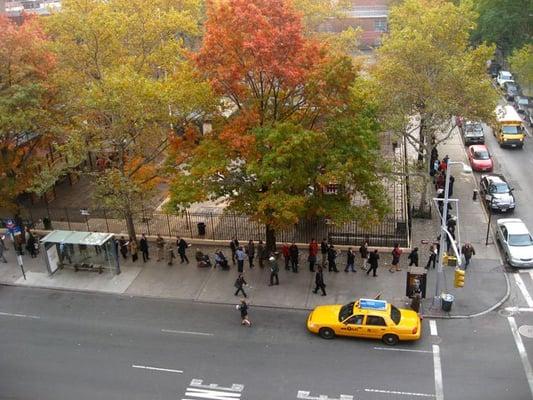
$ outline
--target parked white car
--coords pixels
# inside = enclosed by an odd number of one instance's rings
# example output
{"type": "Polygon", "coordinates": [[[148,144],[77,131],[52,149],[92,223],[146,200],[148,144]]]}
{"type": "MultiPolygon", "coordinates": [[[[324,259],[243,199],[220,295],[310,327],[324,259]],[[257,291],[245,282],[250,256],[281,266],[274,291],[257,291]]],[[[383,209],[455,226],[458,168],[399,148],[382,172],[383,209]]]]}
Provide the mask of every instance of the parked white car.
{"type": "Polygon", "coordinates": [[[505,261],[513,267],[527,267],[525,268],[533,267],[533,238],[522,220],[515,218],[507,218],[497,220],[497,228],[496,239],[502,247],[504,254],[505,261]]]}
{"type": "Polygon", "coordinates": [[[497,83],[500,88],[504,88],[504,84],[507,82],[514,82],[514,79],[512,75],[509,71],[500,71],[496,79],[497,83]]]}

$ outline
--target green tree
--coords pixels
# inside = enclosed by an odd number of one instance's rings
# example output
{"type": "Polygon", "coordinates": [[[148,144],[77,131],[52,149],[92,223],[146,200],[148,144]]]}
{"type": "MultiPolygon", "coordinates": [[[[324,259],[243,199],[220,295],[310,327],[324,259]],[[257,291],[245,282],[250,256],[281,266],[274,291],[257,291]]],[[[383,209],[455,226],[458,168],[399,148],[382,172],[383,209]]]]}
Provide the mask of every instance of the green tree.
{"type": "Polygon", "coordinates": [[[519,49],[515,50],[509,58],[509,63],[512,71],[517,77],[520,84],[528,88],[530,94],[532,93],[533,77],[533,44],[528,44],[519,49]]]}
{"type": "Polygon", "coordinates": [[[231,209],[244,213],[265,224],[268,248],[275,246],[275,230],[293,224],[306,217],[327,217],[339,222],[354,218],[376,221],[385,213],[388,204],[378,173],[383,169],[379,164],[377,133],[378,126],[371,111],[357,102],[351,90],[357,71],[348,57],[335,53],[304,36],[300,18],[285,0],[230,0],[209,10],[203,46],[196,58],[199,68],[211,82],[215,91],[232,105],[232,116],[223,121],[190,152],[179,151],[193,147],[180,143],[176,151],[174,165],[180,165],[171,187],[171,200],[168,204],[169,210],[185,208],[194,202],[225,197],[231,209]],[[326,195],[322,189],[331,182],[339,185],[337,194],[326,195]],[[359,197],[363,200],[355,206],[352,200],[359,197]]]}
{"type": "Polygon", "coordinates": [[[533,26],[531,20],[533,13],[533,3],[529,0],[467,0],[467,3],[472,3],[479,16],[477,20],[477,27],[472,33],[472,39],[474,43],[486,42],[496,44],[505,56],[509,55],[513,50],[521,47],[525,44],[530,42],[533,35],[533,26]]]}
{"type": "Polygon", "coordinates": [[[421,195],[419,209],[426,212],[428,208],[429,168],[431,148],[449,137],[455,127],[454,116],[461,116],[473,120],[490,120],[496,103],[496,95],[485,71],[486,60],[491,58],[493,48],[482,45],[476,48],[469,48],[469,32],[474,26],[475,14],[465,3],[458,6],[444,0],[407,0],[392,9],[390,13],[390,31],[378,53],[378,61],[373,72],[374,84],[380,104],[383,124],[389,129],[405,139],[417,149],[419,155],[418,174],[422,177],[424,189],[421,195]]]}
{"type": "Polygon", "coordinates": [[[54,40],[54,49],[57,55],[59,70],[55,78],[65,94],[65,102],[72,113],[77,115],[80,139],[85,145],[82,149],[89,149],[105,162],[104,168],[96,174],[95,199],[125,218],[129,235],[135,237],[133,218],[151,197],[160,180],[160,167],[171,139],[185,127],[203,117],[212,107],[212,97],[208,84],[200,79],[188,60],[189,44],[200,35],[201,1],[157,0],[148,2],[140,0],[65,0],[60,11],[48,20],[48,29],[54,40]]]}

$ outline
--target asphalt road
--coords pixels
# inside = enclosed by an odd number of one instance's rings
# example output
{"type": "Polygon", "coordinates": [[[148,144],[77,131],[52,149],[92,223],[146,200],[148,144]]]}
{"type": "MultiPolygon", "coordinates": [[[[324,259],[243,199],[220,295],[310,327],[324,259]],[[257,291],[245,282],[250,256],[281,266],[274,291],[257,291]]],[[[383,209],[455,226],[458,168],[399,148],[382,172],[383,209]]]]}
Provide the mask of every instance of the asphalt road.
{"type": "MultiPolygon", "coordinates": [[[[395,399],[530,399],[531,395],[521,359],[505,314],[495,312],[479,319],[450,321],[424,321],[423,338],[416,343],[409,343],[390,348],[377,341],[346,339],[324,340],[308,333],[305,328],[306,312],[251,307],[250,316],[255,325],[250,328],[241,327],[238,312],[234,307],[164,300],[1,286],[0,294],[0,398],[28,400],[95,399],[225,399],[285,400],[298,399],[340,400],[395,399]],[[220,385],[208,389],[204,385],[220,385]]],[[[525,351],[533,353],[532,339],[524,339],[525,351]]],[[[516,314],[518,325],[530,315],[516,314]]],[[[513,305],[522,305],[523,298],[513,297],[513,305]]]]}

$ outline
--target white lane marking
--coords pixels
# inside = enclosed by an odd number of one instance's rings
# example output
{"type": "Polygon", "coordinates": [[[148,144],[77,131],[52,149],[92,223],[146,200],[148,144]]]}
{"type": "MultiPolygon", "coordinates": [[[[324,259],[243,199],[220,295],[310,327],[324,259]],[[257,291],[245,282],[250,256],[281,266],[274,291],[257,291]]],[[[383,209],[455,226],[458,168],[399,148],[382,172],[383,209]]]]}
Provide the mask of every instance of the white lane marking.
{"type": "Polygon", "coordinates": [[[149,370],[166,372],[179,373],[183,373],[183,371],[174,369],[161,368],[149,366],[138,365],[132,364],[131,368],[144,369],[149,370]]]}
{"type": "Polygon", "coordinates": [[[214,336],[214,334],[212,333],[199,332],[189,331],[174,330],[166,329],[161,329],[161,332],[167,333],[186,334],[192,335],[209,336],[214,336]]]}
{"type": "Polygon", "coordinates": [[[40,317],[38,316],[22,314],[12,313],[0,312],[0,316],[8,316],[25,318],[40,319],[40,317]]]}
{"type": "Polygon", "coordinates": [[[326,395],[311,396],[309,391],[305,391],[299,390],[297,394],[297,399],[302,400],[352,400],[355,398],[351,395],[342,394],[337,398],[333,398],[326,395]]]}
{"type": "Polygon", "coordinates": [[[510,317],[507,318],[509,322],[512,333],[518,350],[528,382],[530,390],[533,396],[533,371],[530,363],[521,337],[518,332],[518,328],[514,317],[510,317]]]}
{"type": "Polygon", "coordinates": [[[430,330],[430,334],[433,336],[438,336],[438,334],[436,322],[435,320],[429,320],[430,330]]]}
{"type": "Polygon", "coordinates": [[[519,274],[513,274],[517,285],[521,292],[529,307],[533,307],[533,299],[530,295],[524,283],[524,282],[519,274]]]}
{"type": "Polygon", "coordinates": [[[432,351],[424,350],[409,349],[397,348],[376,347],[375,347],[372,349],[376,350],[393,351],[406,352],[425,353],[432,353],[432,351]]]}
{"type": "Polygon", "coordinates": [[[364,388],[365,392],[380,393],[388,394],[401,395],[413,396],[426,397],[435,397],[435,395],[433,394],[420,393],[410,392],[395,391],[364,388]]]}
{"type": "Polygon", "coordinates": [[[533,271],[529,270],[531,271],[528,271],[529,274],[532,280],[533,280],[533,271]]]}
{"type": "Polygon", "coordinates": [[[505,309],[506,311],[517,312],[533,312],[533,308],[521,307],[506,307],[505,309]]]}
{"type": "Polygon", "coordinates": [[[434,366],[435,388],[435,393],[436,391],[435,397],[439,400],[444,400],[443,389],[442,372],[440,354],[440,349],[438,345],[432,345],[433,353],[434,366]]]}

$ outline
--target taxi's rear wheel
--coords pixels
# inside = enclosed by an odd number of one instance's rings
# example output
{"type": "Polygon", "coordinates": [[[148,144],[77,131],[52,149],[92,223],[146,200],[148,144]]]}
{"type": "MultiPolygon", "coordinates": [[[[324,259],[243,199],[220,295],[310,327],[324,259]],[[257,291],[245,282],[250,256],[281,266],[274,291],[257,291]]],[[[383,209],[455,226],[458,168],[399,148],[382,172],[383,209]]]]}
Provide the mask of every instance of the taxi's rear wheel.
{"type": "Polygon", "coordinates": [[[396,345],[399,341],[399,339],[396,335],[390,334],[385,334],[382,339],[384,343],[390,346],[396,345]]]}
{"type": "Polygon", "coordinates": [[[319,330],[319,334],[322,338],[327,339],[332,339],[336,336],[335,335],[334,331],[330,328],[322,328],[319,330]]]}

